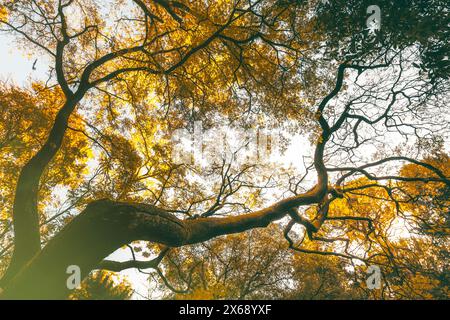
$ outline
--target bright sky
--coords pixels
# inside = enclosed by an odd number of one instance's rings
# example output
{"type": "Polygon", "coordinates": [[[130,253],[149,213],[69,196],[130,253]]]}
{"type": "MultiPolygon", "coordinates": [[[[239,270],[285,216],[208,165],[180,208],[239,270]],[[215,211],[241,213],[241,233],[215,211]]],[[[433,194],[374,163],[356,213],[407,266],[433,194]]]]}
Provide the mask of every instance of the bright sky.
{"type": "Polygon", "coordinates": [[[32,57],[27,57],[16,49],[11,40],[12,38],[0,32],[0,79],[3,81],[7,81],[10,83],[14,83],[18,85],[25,85],[30,77],[37,79],[44,79],[46,70],[44,68],[41,64],[36,63],[36,71],[32,71],[33,61],[32,57]]]}

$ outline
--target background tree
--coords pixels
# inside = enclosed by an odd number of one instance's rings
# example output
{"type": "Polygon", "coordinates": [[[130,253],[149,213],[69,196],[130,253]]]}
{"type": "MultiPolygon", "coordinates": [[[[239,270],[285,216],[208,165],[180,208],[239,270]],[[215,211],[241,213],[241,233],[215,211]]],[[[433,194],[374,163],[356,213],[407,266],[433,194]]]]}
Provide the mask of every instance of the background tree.
{"type": "Polygon", "coordinates": [[[161,271],[153,273],[150,277],[151,281],[158,281],[160,285],[159,289],[167,293],[166,298],[187,299],[334,299],[363,298],[363,287],[353,284],[354,276],[350,271],[345,270],[352,265],[335,257],[321,257],[300,253],[296,253],[289,249],[287,244],[283,237],[283,229],[275,224],[265,229],[249,231],[241,234],[227,236],[222,239],[217,239],[198,245],[178,249],[170,252],[160,265],[161,271]]]}
{"type": "Polygon", "coordinates": [[[69,299],[78,300],[127,300],[131,298],[133,291],[132,287],[126,280],[118,279],[109,272],[103,271],[95,271],[84,280],[80,288],[74,290],[69,297],[69,299]]]}
{"type": "MultiPolygon", "coordinates": [[[[329,217],[331,226],[323,226],[325,232],[329,228],[340,235],[343,242],[348,240],[347,246],[359,246],[358,251],[367,253],[368,261],[377,261],[383,273],[383,290],[367,290],[365,266],[359,260],[322,255],[340,248],[334,243],[302,240],[305,252],[290,251],[282,235],[283,227],[277,224],[262,230],[254,230],[238,235],[231,235],[194,246],[184,247],[171,251],[162,262],[159,269],[151,274],[150,281],[160,283],[158,290],[166,291],[169,298],[220,299],[383,299],[448,299],[448,250],[447,231],[442,230],[448,222],[442,221],[433,223],[434,219],[448,219],[448,197],[442,198],[439,188],[433,187],[431,183],[416,183],[411,191],[411,184],[401,183],[392,188],[403,188],[404,195],[415,200],[387,199],[384,195],[383,185],[367,187],[367,179],[359,179],[346,184],[353,189],[344,198],[335,200],[329,209],[337,216],[349,218],[353,215],[359,217],[352,223],[329,217]],[[417,205],[424,196],[440,205],[417,205]],[[430,208],[440,208],[440,212],[431,212],[430,208]],[[419,189],[430,187],[429,193],[419,189]],[[433,226],[440,229],[431,232],[433,226]],[[399,226],[399,215],[403,225],[399,226]]],[[[406,176],[420,176],[421,166],[406,165],[399,170],[406,176]]],[[[427,163],[435,163],[439,167],[446,167],[447,156],[437,154],[427,159],[427,163]]],[[[154,248],[144,249],[150,255],[154,248]]]]}

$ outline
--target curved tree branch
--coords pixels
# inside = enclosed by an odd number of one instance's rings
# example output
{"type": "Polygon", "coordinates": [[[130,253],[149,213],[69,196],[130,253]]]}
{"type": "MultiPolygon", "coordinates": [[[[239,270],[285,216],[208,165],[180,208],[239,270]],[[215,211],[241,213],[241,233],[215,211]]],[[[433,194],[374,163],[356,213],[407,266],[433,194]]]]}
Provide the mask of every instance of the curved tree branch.
{"type": "Polygon", "coordinates": [[[156,269],[162,260],[171,248],[169,247],[165,247],[156,258],[146,261],[140,261],[135,259],[121,262],[117,261],[109,260],[104,260],[99,263],[98,268],[99,269],[107,270],[117,272],[127,269],[131,268],[142,269],[156,269]]]}
{"type": "Polygon", "coordinates": [[[65,298],[70,291],[66,286],[67,275],[66,270],[69,265],[76,265],[80,267],[83,279],[90,271],[101,266],[103,258],[122,246],[136,240],[150,241],[171,247],[175,247],[202,242],[218,236],[246,231],[255,228],[265,227],[271,223],[284,217],[289,209],[294,207],[316,203],[321,199],[320,195],[322,190],[316,188],[306,193],[282,200],[269,207],[247,214],[222,218],[204,218],[181,220],[164,210],[154,206],[145,204],[116,202],[108,200],[99,200],[88,205],[84,211],[76,217],[56,236],[6,285],[4,298],[65,298]]]}

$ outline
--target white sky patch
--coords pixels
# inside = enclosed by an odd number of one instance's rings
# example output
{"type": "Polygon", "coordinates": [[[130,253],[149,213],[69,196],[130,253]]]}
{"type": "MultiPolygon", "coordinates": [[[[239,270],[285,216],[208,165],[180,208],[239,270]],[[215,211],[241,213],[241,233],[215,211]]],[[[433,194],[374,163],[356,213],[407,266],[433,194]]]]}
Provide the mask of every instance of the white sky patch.
{"type": "Polygon", "coordinates": [[[0,33],[0,80],[11,84],[15,84],[19,86],[26,86],[34,80],[45,80],[48,70],[49,60],[43,55],[36,54],[34,55],[27,55],[20,50],[13,40],[13,36],[4,33],[0,33]]]}
{"type": "MultiPolygon", "coordinates": [[[[150,295],[150,286],[147,274],[140,272],[136,269],[127,269],[120,272],[120,275],[125,276],[130,282],[135,292],[134,292],[131,299],[141,300],[150,295]]],[[[132,256],[128,247],[126,248],[121,248],[117,250],[113,253],[104,259],[117,261],[121,262],[131,260],[132,256]]],[[[138,260],[151,259],[141,257],[139,253],[135,251],[136,259],[138,260]]],[[[151,269],[142,271],[146,272],[152,271],[151,269]]]]}

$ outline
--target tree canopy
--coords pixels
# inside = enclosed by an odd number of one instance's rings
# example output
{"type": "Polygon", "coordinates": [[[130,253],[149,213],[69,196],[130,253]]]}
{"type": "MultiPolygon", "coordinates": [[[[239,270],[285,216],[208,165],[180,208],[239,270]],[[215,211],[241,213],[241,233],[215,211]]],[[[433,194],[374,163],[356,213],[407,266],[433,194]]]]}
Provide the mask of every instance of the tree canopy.
{"type": "Polygon", "coordinates": [[[127,282],[115,283],[110,273],[132,268],[147,274],[161,298],[251,299],[256,298],[300,299],[449,299],[449,210],[450,170],[448,101],[449,91],[448,3],[442,0],[376,0],[381,20],[371,20],[370,1],[231,0],[201,1],[179,0],[1,0],[0,5],[0,32],[12,37],[18,50],[48,62],[47,80],[21,86],[6,82],[0,83],[0,298],[130,298],[132,290],[127,282]],[[366,269],[372,265],[381,268],[382,286],[374,291],[366,286],[366,269]],[[84,281],[77,292],[67,286],[68,266],[77,266],[84,281]],[[130,248],[130,261],[117,261],[107,257],[121,248],[130,248]],[[294,144],[295,156],[287,153],[294,144]]]}

